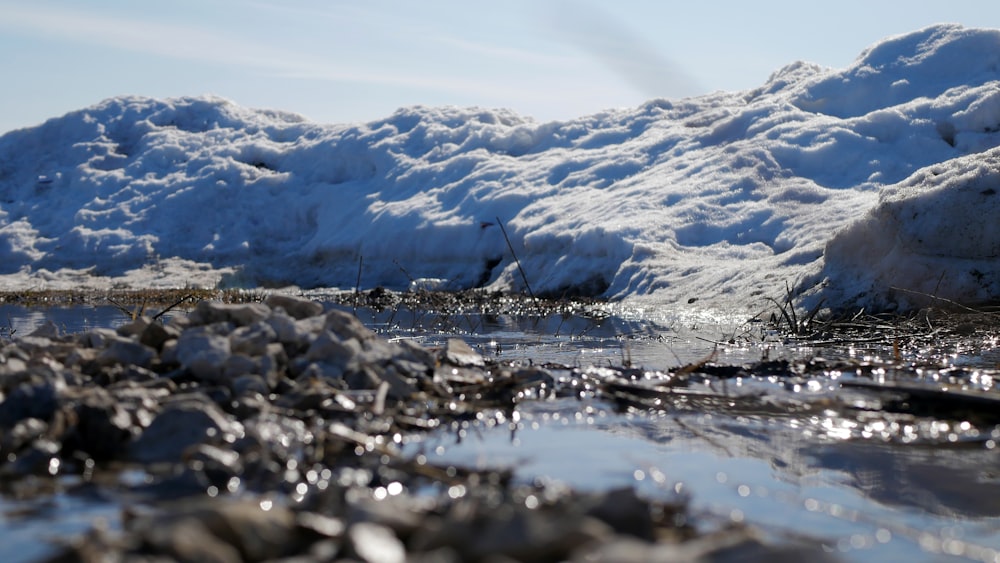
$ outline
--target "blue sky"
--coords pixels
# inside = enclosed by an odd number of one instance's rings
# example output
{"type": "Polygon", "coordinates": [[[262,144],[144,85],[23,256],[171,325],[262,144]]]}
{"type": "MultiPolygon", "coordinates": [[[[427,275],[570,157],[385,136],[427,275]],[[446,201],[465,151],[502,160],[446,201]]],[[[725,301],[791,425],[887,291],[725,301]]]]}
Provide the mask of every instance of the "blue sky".
{"type": "Polygon", "coordinates": [[[294,111],[320,122],[366,121],[386,116],[399,107],[414,104],[506,107],[541,120],[568,119],[610,108],[634,106],[654,97],[678,98],[718,90],[741,90],[761,85],[770,73],[791,62],[804,60],[834,67],[845,67],[866,47],[882,38],[942,22],[956,22],[972,27],[1000,28],[1000,1],[841,1],[833,3],[773,2],[668,2],[652,0],[513,0],[485,3],[449,0],[359,2],[330,0],[173,0],[169,2],[21,0],[0,0],[0,132],[35,124],[115,95],[136,94],[160,97],[215,94],[247,106],[294,111]]]}

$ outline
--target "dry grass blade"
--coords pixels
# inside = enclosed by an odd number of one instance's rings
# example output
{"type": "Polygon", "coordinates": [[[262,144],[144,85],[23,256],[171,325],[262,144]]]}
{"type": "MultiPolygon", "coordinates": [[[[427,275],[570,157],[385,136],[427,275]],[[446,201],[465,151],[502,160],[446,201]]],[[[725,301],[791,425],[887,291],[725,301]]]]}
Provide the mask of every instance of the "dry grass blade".
{"type": "Polygon", "coordinates": [[[172,310],[190,299],[198,299],[195,295],[191,294],[187,294],[182,297],[178,300],[166,307],[158,313],[151,318],[154,320],[156,320],[172,310]]]}
{"type": "Polygon", "coordinates": [[[804,326],[810,326],[813,322],[816,316],[822,307],[825,302],[825,298],[819,300],[815,306],[809,311],[803,323],[804,326]]]}
{"type": "Polygon", "coordinates": [[[793,326],[793,331],[797,334],[799,330],[800,326],[797,319],[794,305],[793,300],[793,296],[791,288],[786,280],[785,284],[786,288],[786,294],[785,301],[788,306],[788,309],[792,318],[793,326]]]}
{"type": "Polygon", "coordinates": [[[514,250],[505,228],[499,217],[496,218],[504,237],[508,247],[516,264],[526,288],[533,301],[536,298],[531,288],[524,270],[514,250]]]}
{"type": "Polygon", "coordinates": [[[110,297],[107,297],[107,300],[126,316],[133,321],[142,316],[145,310],[146,300],[144,297],[138,308],[130,309],[129,308],[110,297]]]}
{"type": "MultiPolygon", "coordinates": [[[[765,297],[766,300],[774,304],[780,312],[781,317],[788,326],[790,333],[797,336],[801,335],[811,326],[826,300],[821,298],[806,314],[804,318],[800,321],[797,315],[794,300],[794,293],[791,287],[786,280],[785,285],[786,292],[783,301],[770,297],[765,297]]],[[[779,325],[772,314],[772,324],[779,325]]]]}
{"type": "Polygon", "coordinates": [[[700,360],[694,363],[685,365],[677,369],[677,370],[672,374],[679,377],[687,376],[697,372],[712,361],[714,361],[718,354],[718,348],[714,348],[709,354],[700,360]]]}
{"type": "Polygon", "coordinates": [[[890,286],[890,289],[930,299],[934,302],[946,304],[957,309],[962,311],[980,314],[989,314],[989,313],[969,307],[958,302],[949,299],[926,293],[894,286],[890,286]]]}
{"type": "Polygon", "coordinates": [[[790,315],[787,310],[786,304],[783,304],[774,298],[770,297],[765,297],[765,299],[773,303],[777,306],[782,317],[789,326],[789,330],[794,334],[798,334],[798,328],[795,322],[790,315]]]}

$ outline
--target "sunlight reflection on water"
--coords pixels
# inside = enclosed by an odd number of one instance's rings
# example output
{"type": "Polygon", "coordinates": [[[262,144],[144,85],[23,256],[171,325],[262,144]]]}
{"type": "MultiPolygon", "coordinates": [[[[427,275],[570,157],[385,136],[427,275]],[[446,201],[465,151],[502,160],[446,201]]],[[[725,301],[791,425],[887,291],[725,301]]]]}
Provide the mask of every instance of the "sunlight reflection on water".
{"type": "MultiPolygon", "coordinates": [[[[1000,536],[995,529],[1000,520],[1000,481],[983,482],[982,467],[997,467],[997,452],[975,449],[959,456],[931,447],[837,440],[805,434],[790,421],[740,419],[723,415],[648,413],[628,415],[607,411],[580,421],[573,414],[582,408],[576,400],[524,404],[517,407],[523,418],[513,431],[511,425],[477,426],[458,437],[454,431],[443,430],[407,446],[412,455],[424,454],[430,462],[485,468],[512,467],[521,480],[552,479],[586,491],[633,486],[644,495],[663,498],[682,493],[689,497],[696,516],[719,527],[731,522],[751,522],[779,539],[807,536],[823,542],[849,560],[927,560],[933,551],[941,552],[950,535],[960,534],[970,552],[1000,550],[1000,536]],[[942,488],[940,480],[948,480],[953,485],[942,488]]],[[[830,426],[829,422],[818,420],[810,426],[830,426]]]]}

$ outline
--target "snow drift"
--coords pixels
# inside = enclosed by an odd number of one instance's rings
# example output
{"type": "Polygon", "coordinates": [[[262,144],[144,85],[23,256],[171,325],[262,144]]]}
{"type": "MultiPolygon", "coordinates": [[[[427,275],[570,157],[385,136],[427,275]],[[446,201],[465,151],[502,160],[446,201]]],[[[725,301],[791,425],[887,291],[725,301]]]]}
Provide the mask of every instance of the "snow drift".
{"type": "Polygon", "coordinates": [[[984,153],[958,158],[941,165],[923,169],[906,180],[883,190],[877,207],[834,237],[825,252],[828,293],[835,303],[865,303],[880,309],[905,304],[921,304],[944,298],[961,302],[974,302],[998,298],[1000,294],[1000,194],[1000,149],[992,149],[984,153]]]}
{"type": "Polygon", "coordinates": [[[833,70],[798,62],[778,71],[759,89],[678,100],[653,100],[635,109],[611,111],[564,122],[540,123],[505,110],[411,107],[369,124],[315,124],[293,114],[248,109],[216,97],[157,99],[121,96],[0,138],[0,277],[6,288],[127,285],[354,286],[360,271],[363,286],[406,287],[415,278],[441,278],[450,289],[480,286],[520,291],[523,284],[502,231],[503,226],[535,293],[585,294],[727,307],[783,294],[786,283],[834,307],[910,305],[919,292],[969,302],[1000,298],[996,256],[1000,235],[994,223],[1000,140],[1000,31],[940,25],[884,40],[865,51],[849,69],[833,70]]]}

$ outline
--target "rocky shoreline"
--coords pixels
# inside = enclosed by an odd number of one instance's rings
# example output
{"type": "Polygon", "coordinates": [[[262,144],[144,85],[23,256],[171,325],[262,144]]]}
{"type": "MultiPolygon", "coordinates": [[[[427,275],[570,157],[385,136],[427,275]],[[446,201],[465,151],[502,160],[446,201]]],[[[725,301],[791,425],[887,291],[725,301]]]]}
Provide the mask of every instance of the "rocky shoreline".
{"type": "MultiPolygon", "coordinates": [[[[420,434],[484,417],[516,428],[518,403],[566,394],[548,368],[491,363],[459,339],[427,349],[407,340],[389,341],[374,334],[350,314],[303,298],[275,294],[255,303],[199,302],[189,313],[164,323],[140,315],[124,327],[63,335],[52,324],[8,340],[0,350],[0,471],[5,495],[22,499],[43,496],[61,487],[121,503],[121,526],[112,530],[97,523],[82,537],[60,539],[50,561],[326,561],[331,560],[390,561],[649,561],[728,560],[735,555],[763,560],[781,556],[827,556],[813,544],[772,545],[749,527],[736,524],[700,530],[683,497],[649,500],[628,489],[586,494],[551,483],[519,483],[511,471],[433,465],[423,455],[403,456],[401,444],[420,434]]],[[[603,383],[590,381],[592,393],[603,383]]]]}

